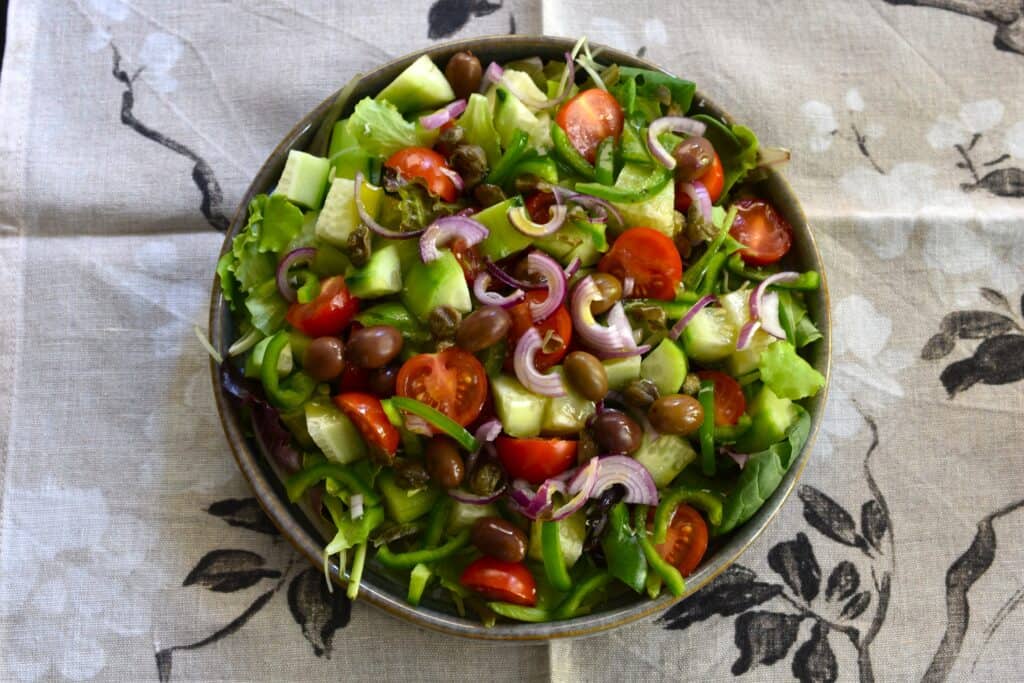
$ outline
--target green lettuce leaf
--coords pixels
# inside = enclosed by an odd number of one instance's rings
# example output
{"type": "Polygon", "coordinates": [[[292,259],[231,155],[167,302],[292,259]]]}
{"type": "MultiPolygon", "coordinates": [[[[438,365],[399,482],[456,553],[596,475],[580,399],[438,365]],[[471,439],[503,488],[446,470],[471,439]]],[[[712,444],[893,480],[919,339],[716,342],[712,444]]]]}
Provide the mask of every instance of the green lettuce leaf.
{"type": "Polygon", "coordinates": [[[796,400],[815,395],[824,385],[824,376],[810,365],[807,361],[798,355],[794,345],[787,341],[780,340],[770,345],[761,355],[759,361],[760,378],[768,388],[781,398],[796,400]]]}
{"type": "Polygon", "coordinates": [[[663,102],[669,97],[673,104],[677,105],[681,111],[686,112],[690,107],[696,88],[694,83],[659,72],[639,68],[619,66],[620,84],[631,79],[635,82],[635,91],[637,97],[663,102]]]}
{"type": "Polygon", "coordinates": [[[269,337],[278,331],[283,325],[288,305],[277,290],[276,280],[272,277],[251,291],[245,301],[245,306],[249,313],[252,325],[269,337]]]}
{"type": "Polygon", "coordinates": [[[779,311],[780,322],[788,340],[798,349],[803,347],[812,342],[822,338],[821,333],[809,317],[801,294],[787,290],[779,290],[777,294],[780,302],[779,311]]]}
{"type": "Polygon", "coordinates": [[[249,292],[261,283],[274,276],[276,260],[273,254],[262,252],[259,247],[263,223],[263,212],[269,196],[261,194],[251,200],[249,206],[249,217],[247,225],[234,239],[232,249],[233,263],[227,267],[234,276],[240,288],[245,292],[249,292]]]}
{"type": "Polygon", "coordinates": [[[348,129],[349,118],[335,123],[332,133],[328,155],[331,164],[335,171],[335,177],[354,179],[356,171],[367,172],[370,155],[359,145],[359,141],[348,129]]]}
{"type": "Polygon", "coordinates": [[[406,231],[424,228],[439,217],[451,215],[462,209],[462,204],[449,203],[431,195],[424,186],[415,181],[398,188],[399,201],[398,208],[401,229],[406,231]]]}
{"type": "Polygon", "coordinates": [[[365,151],[372,155],[387,157],[403,148],[417,146],[431,146],[439,131],[428,131],[414,123],[405,120],[394,105],[386,101],[378,101],[368,97],[358,103],[349,120],[347,129],[349,133],[365,151]]]}
{"type": "Polygon", "coordinates": [[[238,297],[237,291],[238,285],[233,273],[233,268],[235,260],[234,255],[230,250],[219,258],[216,268],[216,272],[220,280],[221,288],[225,299],[233,310],[237,309],[238,297]]]}
{"type": "Polygon", "coordinates": [[[494,127],[490,107],[486,98],[479,94],[472,94],[468,100],[467,108],[458,119],[458,125],[464,130],[464,138],[467,143],[481,146],[486,156],[488,164],[492,169],[501,157],[498,135],[494,127]]]}
{"type": "Polygon", "coordinates": [[[299,234],[303,224],[303,215],[301,210],[281,195],[274,195],[269,198],[264,206],[262,224],[259,237],[259,252],[279,252],[293,239],[299,234]]]}

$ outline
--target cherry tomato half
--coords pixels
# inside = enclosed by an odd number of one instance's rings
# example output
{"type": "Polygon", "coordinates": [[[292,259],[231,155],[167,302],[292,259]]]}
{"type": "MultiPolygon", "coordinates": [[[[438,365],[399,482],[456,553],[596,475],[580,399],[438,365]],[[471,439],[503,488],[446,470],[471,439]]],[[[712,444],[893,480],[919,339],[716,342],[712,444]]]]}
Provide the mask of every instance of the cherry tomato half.
{"type": "Polygon", "coordinates": [[[338,394],[333,400],[340,410],[353,421],[370,448],[376,448],[390,456],[396,452],[400,441],[399,433],[389,420],[386,415],[379,399],[370,394],[355,392],[338,394]]]}
{"type": "Polygon", "coordinates": [[[529,606],[536,604],[536,583],[528,568],[521,562],[507,562],[485,556],[474,561],[465,570],[460,578],[461,585],[489,599],[529,606]]]}
{"type": "Polygon", "coordinates": [[[576,462],[577,441],[571,440],[532,438],[516,438],[500,435],[495,442],[499,459],[510,477],[524,479],[530,483],[536,485],[569,469],[576,462]]]}
{"type": "Polygon", "coordinates": [[[617,139],[622,131],[624,119],[622,108],[614,97],[605,90],[595,88],[582,91],[563,105],[556,116],[556,122],[565,132],[569,140],[578,152],[590,162],[594,162],[598,145],[604,139],[610,136],[617,139]]]}
{"type": "Polygon", "coordinates": [[[693,508],[682,503],[675,510],[668,529],[665,543],[656,545],[655,549],[662,558],[677,568],[684,577],[692,574],[699,564],[707,549],[709,536],[707,525],[699,513],[693,508]]]}
{"type": "Polygon", "coordinates": [[[671,300],[675,297],[676,289],[682,278],[682,261],[673,240],[662,233],[647,227],[635,227],[625,231],[614,242],[611,249],[599,262],[598,269],[603,272],[610,273],[623,280],[628,276],[634,278],[632,297],[645,297],[666,300],[671,300]]]}
{"type": "MultiPolygon", "coordinates": [[[[708,192],[712,203],[716,203],[721,196],[724,186],[724,170],[720,158],[716,152],[711,164],[697,180],[703,184],[708,192]]],[[[690,196],[680,190],[680,186],[687,181],[680,180],[676,187],[675,198],[675,207],[684,213],[689,209],[691,202],[690,196]]]]}
{"type": "Polygon", "coordinates": [[[419,178],[424,181],[429,192],[449,202],[455,201],[458,196],[458,191],[450,177],[445,173],[452,173],[450,168],[442,155],[430,149],[423,147],[411,147],[397,151],[386,160],[385,166],[398,171],[401,176],[408,180],[419,178]]]}
{"type": "Polygon", "coordinates": [[[508,309],[512,322],[509,343],[509,353],[510,357],[519,338],[532,327],[537,329],[544,340],[549,330],[564,342],[556,350],[549,352],[538,352],[535,359],[536,367],[542,371],[554,366],[567,354],[572,337],[572,318],[563,304],[549,317],[537,323],[533,322],[529,306],[530,302],[538,303],[543,301],[547,295],[546,290],[529,290],[524,301],[508,309]]]}
{"type": "Polygon", "coordinates": [[[448,246],[451,252],[463,270],[465,278],[471,286],[475,279],[483,270],[484,266],[483,259],[476,245],[468,245],[464,239],[457,238],[448,246]]]}
{"type": "Polygon", "coordinates": [[[404,363],[399,371],[396,382],[396,394],[418,400],[440,411],[463,426],[472,423],[480,413],[488,394],[488,384],[485,370],[475,356],[458,348],[450,348],[437,354],[421,354],[414,356],[404,363]]]}
{"type": "Polygon", "coordinates": [[[359,310],[359,300],[352,296],[345,284],[344,276],[334,276],[321,282],[321,292],[317,298],[306,304],[293,303],[287,311],[286,318],[291,325],[309,337],[336,336],[348,325],[359,310]]]}
{"type": "Polygon", "coordinates": [[[712,370],[703,370],[696,373],[701,380],[711,380],[714,384],[714,414],[715,424],[719,426],[735,425],[746,410],[746,401],[740,384],[734,379],[723,372],[712,370]]]}
{"type": "Polygon", "coordinates": [[[776,262],[788,252],[792,245],[792,229],[790,225],[772,205],[762,200],[744,199],[735,202],[737,214],[730,230],[730,235],[746,247],[738,252],[745,262],[755,265],[766,265],[776,262]]]}

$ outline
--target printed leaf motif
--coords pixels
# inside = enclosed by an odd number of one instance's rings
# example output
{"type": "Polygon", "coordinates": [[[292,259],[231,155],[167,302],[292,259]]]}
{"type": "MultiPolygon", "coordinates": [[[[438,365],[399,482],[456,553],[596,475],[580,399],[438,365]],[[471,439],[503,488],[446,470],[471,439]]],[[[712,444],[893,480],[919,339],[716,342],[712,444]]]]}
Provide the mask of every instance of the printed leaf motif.
{"type": "Polygon", "coordinates": [[[1015,330],[1020,328],[1015,321],[1004,315],[989,311],[972,310],[968,311],[955,311],[946,315],[941,322],[941,331],[949,335],[955,335],[962,339],[983,339],[1015,330]]]}
{"type": "Polygon", "coordinates": [[[880,550],[880,545],[888,530],[888,519],[884,509],[878,501],[871,499],[863,504],[861,511],[861,532],[866,539],[876,550],[880,550]]]}
{"type": "Polygon", "coordinates": [[[938,360],[948,355],[955,347],[955,340],[953,335],[940,332],[931,337],[922,349],[920,356],[924,360],[938,360]]]}
{"type": "Polygon", "coordinates": [[[699,621],[705,620],[714,615],[729,616],[744,612],[773,598],[782,593],[781,586],[757,581],[755,573],[744,567],[734,564],[708,586],[695,595],[670,608],[658,621],[666,624],[665,628],[671,630],[682,630],[699,621]]]}
{"type": "Polygon", "coordinates": [[[265,561],[263,557],[250,551],[234,549],[218,549],[210,552],[203,556],[183,582],[183,586],[198,584],[216,592],[232,592],[244,589],[254,585],[264,578],[279,578],[281,574],[278,570],[263,568],[265,561]]]}
{"type": "Polygon", "coordinates": [[[342,590],[335,588],[332,594],[328,589],[322,572],[314,568],[308,568],[291,580],[288,592],[288,602],[291,613],[306,639],[311,645],[316,656],[330,658],[334,634],[337,629],[345,627],[349,622],[351,614],[351,603],[342,590]]]}
{"type": "Polygon", "coordinates": [[[482,17],[501,9],[503,3],[493,3],[486,0],[437,0],[430,8],[428,12],[428,37],[435,40],[453,35],[467,24],[471,17],[482,17]]]}
{"type": "Polygon", "coordinates": [[[992,288],[982,287],[980,290],[981,295],[991,304],[1001,307],[1008,311],[1010,310],[1010,304],[1006,297],[1000,292],[992,288]]]}
{"type": "Polygon", "coordinates": [[[859,573],[853,563],[843,560],[834,569],[827,580],[826,593],[826,599],[831,602],[835,599],[845,600],[855,593],[859,587],[860,583],[859,573]]]}
{"type": "Polygon", "coordinates": [[[820,588],[821,573],[811,545],[806,535],[800,531],[793,541],[782,542],[774,546],[768,553],[768,565],[780,575],[793,592],[809,603],[818,595],[820,588]]]}
{"type": "Polygon", "coordinates": [[[802,616],[776,613],[764,611],[751,611],[740,615],[735,621],[735,643],[740,651],[740,655],[731,668],[733,675],[740,675],[761,664],[770,665],[784,658],[796,640],[802,616]]]}
{"type": "Polygon", "coordinates": [[[210,514],[221,518],[231,526],[244,528],[269,535],[278,535],[278,531],[271,522],[257,502],[255,498],[246,498],[242,499],[225,499],[211,504],[206,511],[210,514]]]}
{"type": "Polygon", "coordinates": [[[158,680],[162,683],[166,683],[170,680],[173,657],[173,649],[168,648],[160,651],[155,654],[158,676],[158,680]]]}
{"type": "Polygon", "coordinates": [[[809,524],[828,538],[848,546],[865,548],[865,541],[857,533],[855,520],[843,507],[819,490],[810,485],[802,485],[797,493],[804,504],[804,518],[809,524]]]}
{"type": "Polygon", "coordinates": [[[968,183],[961,185],[962,189],[970,191],[982,188],[995,195],[1005,197],[1024,197],[1024,170],[1012,166],[995,170],[982,177],[975,183],[968,183]]]}
{"type": "Polygon", "coordinates": [[[838,668],[835,656],[830,646],[828,639],[829,629],[823,622],[818,621],[812,629],[811,638],[798,649],[793,658],[792,671],[795,677],[803,683],[832,683],[838,679],[838,668]]]}
{"type": "Polygon", "coordinates": [[[862,591],[849,600],[842,610],[841,615],[842,618],[851,620],[857,618],[867,609],[871,602],[871,593],[867,591],[862,591]]]}
{"type": "Polygon", "coordinates": [[[948,365],[940,375],[940,379],[950,398],[979,382],[992,385],[1005,384],[1024,379],[1024,335],[1010,334],[991,337],[983,341],[978,347],[972,357],[948,365]]]}

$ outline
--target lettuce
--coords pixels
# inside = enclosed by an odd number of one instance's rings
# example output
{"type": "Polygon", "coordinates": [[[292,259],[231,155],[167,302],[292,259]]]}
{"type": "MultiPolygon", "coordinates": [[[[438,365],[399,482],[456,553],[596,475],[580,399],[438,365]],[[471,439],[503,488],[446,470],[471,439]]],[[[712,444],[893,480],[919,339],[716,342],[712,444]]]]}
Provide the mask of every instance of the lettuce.
{"type": "Polygon", "coordinates": [[[780,307],[780,322],[786,334],[787,338],[797,349],[802,348],[812,342],[822,338],[822,335],[808,315],[801,294],[787,290],[779,290],[777,293],[779,297],[780,307]]]}
{"type": "Polygon", "coordinates": [[[770,345],[761,355],[759,361],[760,378],[768,388],[781,398],[797,400],[815,395],[824,385],[824,376],[816,370],[804,359],[798,355],[793,344],[781,340],[770,345]]]}
{"type": "Polygon", "coordinates": [[[711,116],[702,113],[691,117],[706,124],[707,128],[704,135],[712,144],[722,163],[724,174],[724,183],[721,197],[725,197],[731,187],[757,165],[759,142],[755,134],[747,127],[736,124],[730,126],[711,116]]]}
{"type": "Polygon", "coordinates": [[[439,131],[428,131],[414,123],[405,120],[396,108],[389,102],[376,100],[366,97],[357,104],[348,122],[347,131],[363,150],[373,155],[386,157],[404,148],[416,146],[431,146],[439,131]]]}
{"type": "Polygon", "coordinates": [[[303,224],[303,215],[301,210],[281,195],[272,195],[266,202],[263,208],[263,217],[259,237],[259,251],[263,253],[270,252],[279,252],[293,239],[299,234],[303,224]]]}
{"type": "Polygon", "coordinates": [[[467,143],[480,146],[484,151],[489,166],[493,168],[501,156],[498,134],[495,130],[489,104],[485,96],[478,94],[472,94],[469,98],[466,110],[458,119],[458,125],[464,130],[464,138],[467,143]]]}
{"type": "Polygon", "coordinates": [[[287,304],[278,291],[275,278],[271,277],[250,292],[245,301],[245,307],[249,313],[252,325],[265,335],[269,336],[277,332],[283,325],[287,311],[287,304]]]}

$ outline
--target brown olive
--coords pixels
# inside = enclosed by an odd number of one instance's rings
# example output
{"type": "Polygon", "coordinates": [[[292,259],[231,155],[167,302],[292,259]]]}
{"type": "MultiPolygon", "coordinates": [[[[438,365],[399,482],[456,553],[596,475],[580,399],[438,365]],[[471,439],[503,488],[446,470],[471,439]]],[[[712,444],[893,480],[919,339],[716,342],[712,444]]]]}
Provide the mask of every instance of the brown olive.
{"type": "Polygon", "coordinates": [[[435,436],[427,444],[425,452],[425,464],[432,481],[445,489],[455,488],[461,484],[465,475],[465,469],[463,460],[454,442],[447,437],[435,436]]]}
{"type": "Polygon", "coordinates": [[[479,145],[465,144],[458,144],[450,155],[450,165],[459,174],[467,188],[472,188],[479,184],[487,174],[488,170],[487,158],[483,149],[479,145]]]}
{"type": "Polygon", "coordinates": [[[316,338],[311,341],[304,355],[302,363],[306,372],[318,381],[329,381],[341,374],[343,367],[344,345],[340,339],[330,336],[316,338]]]}
{"type": "Polygon", "coordinates": [[[401,333],[393,327],[385,325],[380,325],[363,328],[352,333],[346,347],[348,359],[357,366],[368,369],[381,368],[393,360],[401,351],[403,344],[403,339],[401,333]]]}
{"type": "Polygon", "coordinates": [[[500,517],[489,516],[478,519],[472,527],[471,538],[474,545],[484,554],[506,562],[520,562],[525,558],[527,547],[527,539],[523,531],[500,517]]]}
{"type": "Polygon", "coordinates": [[[672,394],[660,398],[652,404],[648,412],[648,417],[653,427],[659,432],[665,434],[672,434],[685,436],[698,430],[704,420],[704,411],[699,401],[691,396],[683,394],[672,394]]]}
{"type": "Polygon", "coordinates": [[[639,408],[646,409],[660,397],[658,388],[651,380],[645,379],[634,379],[627,385],[623,391],[623,397],[626,402],[631,405],[639,408]]]}
{"type": "Polygon", "coordinates": [[[622,284],[616,276],[606,273],[599,272],[592,275],[591,276],[601,294],[600,298],[593,301],[591,305],[591,311],[595,314],[601,314],[606,312],[611,309],[613,305],[621,299],[622,295],[622,284]]]}
{"type": "Polygon", "coordinates": [[[619,410],[604,410],[595,417],[591,425],[591,429],[597,442],[603,453],[629,454],[639,449],[642,441],[642,430],[635,420],[619,410]]]}
{"type": "Polygon", "coordinates": [[[608,394],[608,380],[606,371],[601,361],[591,354],[583,351],[573,351],[566,356],[563,365],[566,379],[575,390],[585,398],[592,401],[600,401],[608,394]]]}
{"type": "Polygon", "coordinates": [[[495,306],[484,306],[462,320],[455,335],[456,344],[461,348],[472,353],[492,346],[508,334],[512,322],[509,313],[501,307],[495,306]]]}
{"type": "Polygon", "coordinates": [[[685,181],[692,181],[702,176],[713,162],[715,152],[710,142],[702,137],[690,137],[679,144],[673,152],[673,156],[677,162],[676,169],[676,178],[685,181]]]}
{"type": "Polygon", "coordinates": [[[399,368],[394,365],[389,365],[384,367],[375,369],[368,373],[367,381],[368,389],[375,395],[381,398],[387,398],[394,395],[397,377],[399,368]]]}
{"type": "Polygon", "coordinates": [[[483,71],[480,61],[470,52],[465,51],[457,53],[450,58],[445,69],[445,75],[451,86],[457,98],[464,99],[468,97],[479,89],[483,71]]]}
{"type": "Polygon", "coordinates": [[[429,474],[423,464],[418,461],[402,459],[398,459],[393,463],[394,471],[394,482],[400,488],[408,490],[414,490],[424,488],[430,480],[429,474]]]}

